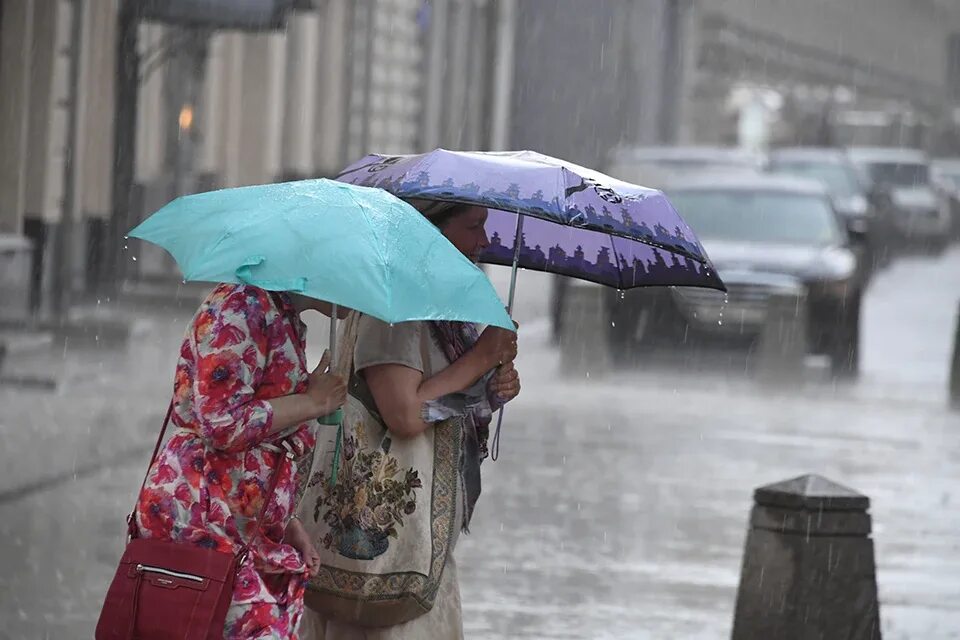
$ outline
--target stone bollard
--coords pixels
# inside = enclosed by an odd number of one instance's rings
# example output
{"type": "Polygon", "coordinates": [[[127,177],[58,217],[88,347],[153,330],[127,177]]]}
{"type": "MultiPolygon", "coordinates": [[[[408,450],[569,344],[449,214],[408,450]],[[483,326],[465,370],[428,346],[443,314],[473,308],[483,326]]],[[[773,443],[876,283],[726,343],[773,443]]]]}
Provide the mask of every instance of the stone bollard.
{"type": "Polygon", "coordinates": [[[772,294],[768,299],[766,316],[761,333],[755,362],[754,371],[758,379],[765,383],[794,383],[803,375],[804,361],[808,350],[806,294],[800,289],[793,291],[785,291],[772,294]]]}
{"type": "Polygon", "coordinates": [[[610,359],[608,339],[609,325],[609,318],[606,301],[608,293],[602,286],[574,281],[569,283],[561,311],[562,319],[559,343],[561,354],[561,370],[564,374],[574,376],[600,376],[610,368],[610,359]]]}
{"type": "Polygon", "coordinates": [[[949,398],[951,407],[956,410],[960,410],[960,308],[958,308],[957,320],[953,344],[953,351],[949,383],[949,398]]]}
{"type": "Polygon", "coordinates": [[[732,638],[738,640],[877,640],[881,638],[874,555],[868,497],[817,475],[807,475],[756,489],[737,598],[732,638]]]}

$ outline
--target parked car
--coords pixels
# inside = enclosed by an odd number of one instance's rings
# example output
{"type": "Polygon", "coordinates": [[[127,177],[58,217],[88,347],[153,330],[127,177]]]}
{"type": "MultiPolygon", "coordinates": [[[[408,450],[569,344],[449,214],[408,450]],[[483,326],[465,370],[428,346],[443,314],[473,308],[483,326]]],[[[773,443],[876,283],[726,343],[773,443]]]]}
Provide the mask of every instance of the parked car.
{"type": "Polygon", "coordinates": [[[875,191],[888,200],[891,208],[891,227],[898,243],[905,247],[918,246],[937,254],[942,253],[950,242],[950,218],[948,201],[933,183],[929,161],[922,151],[912,149],[852,147],[848,152],[852,160],[875,191]]]}
{"type": "MultiPolygon", "coordinates": [[[[763,170],[763,158],[755,153],[732,147],[692,146],[668,146],[632,147],[625,146],[614,149],[609,155],[606,173],[618,179],[654,188],[661,188],[669,179],[707,173],[740,174],[756,174],[763,170]]],[[[555,344],[559,339],[562,322],[562,308],[569,283],[567,278],[555,276],[552,282],[552,299],[553,337],[555,344]]]]}
{"type": "Polygon", "coordinates": [[[945,158],[932,161],[932,171],[934,183],[940,188],[950,205],[952,236],[953,240],[960,240],[960,158],[945,158]]]}
{"type": "Polygon", "coordinates": [[[756,172],[762,170],[763,158],[756,154],[742,149],[729,147],[685,146],[665,146],[661,147],[621,147],[614,150],[608,160],[607,173],[619,179],[648,186],[650,182],[655,182],[674,176],[682,176],[710,171],[739,172],[756,172]]]}
{"type": "MultiPolygon", "coordinates": [[[[773,294],[803,292],[807,299],[808,351],[829,356],[833,372],[838,376],[855,376],[859,368],[860,307],[865,280],[854,250],[825,189],[816,182],[781,176],[710,176],[673,181],[666,190],[672,202],[697,234],[727,287],[727,293],[695,288],[655,287],[610,293],[607,299],[611,322],[609,340],[612,356],[627,358],[649,347],[718,344],[746,348],[756,343],[766,320],[768,301],[773,294]]],[[[563,299],[553,310],[562,317],[563,299]]]]}
{"type": "Polygon", "coordinates": [[[894,239],[890,218],[892,213],[888,200],[871,191],[866,181],[862,180],[859,172],[844,150],[829,148],[787,148],[774,151],[769,155],[767,167],[769,171],[818,181],[825,187],[833,202],[834,207],[841,216],[848,230],[865,240],[861,248],[864,262],[873,270],[888,263],[892,252],[894,239]]]}

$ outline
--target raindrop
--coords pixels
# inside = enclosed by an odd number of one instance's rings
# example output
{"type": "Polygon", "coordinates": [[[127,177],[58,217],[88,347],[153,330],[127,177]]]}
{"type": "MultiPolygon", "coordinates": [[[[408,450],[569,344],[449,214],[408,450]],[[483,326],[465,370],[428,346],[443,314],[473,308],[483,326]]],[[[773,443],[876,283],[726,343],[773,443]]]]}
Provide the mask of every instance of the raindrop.
{"type": "Polygon", "coordinates": [[[616,327],[616,323],[613,321],[611,321],[611,327],[616,327]]]}
{"type": "Polygon", "coordinates": [[[136,256],[132,256],[132,260],[135,261],[137,261],[137,257],[136,256]]]}

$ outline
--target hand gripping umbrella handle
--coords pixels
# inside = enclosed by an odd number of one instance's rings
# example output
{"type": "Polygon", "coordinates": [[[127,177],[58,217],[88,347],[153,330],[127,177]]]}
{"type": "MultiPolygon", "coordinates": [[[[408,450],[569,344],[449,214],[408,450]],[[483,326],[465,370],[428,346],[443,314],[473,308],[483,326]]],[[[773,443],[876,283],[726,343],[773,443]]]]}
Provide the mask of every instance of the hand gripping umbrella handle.
{"type": "Polygon", "coordinates": [[[343,420],[343,409],[339,408],[333,412],[324,416],[317,418],[317,421],[322,425],[328,425],[332,426],[341,424],[343,420]]]}

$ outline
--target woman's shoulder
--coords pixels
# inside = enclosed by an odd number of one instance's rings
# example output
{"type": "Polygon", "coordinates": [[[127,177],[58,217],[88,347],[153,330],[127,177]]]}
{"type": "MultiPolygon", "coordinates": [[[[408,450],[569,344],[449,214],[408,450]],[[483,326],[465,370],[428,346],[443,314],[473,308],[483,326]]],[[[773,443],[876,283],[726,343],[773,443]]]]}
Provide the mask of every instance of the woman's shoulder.
{"type": "Polygon", "coordinates": [[[221,283],[215,287],[207,297],[203,306],[208,309],[229,312],[256,315],[265,313],[272,307],[269,292],[253,285],[229,283],[221,283]]]}
{"type": "Polygon", "coordinates": [[[423,370],[423,364],[420,356],[422,349],[422,338],[426,323],[421,321],[414,321],[391,324],[369,316],[362,316],[358,323],[354,362],[355,367],[359,370],[375,364],[394,363],[402,364],[423,370]]]}
{"type": "Polygon", "coordinates": [[[267,291],[254,286],[239,284],[223,283],[216,286],[208,295],[200,307],[193,321],[194,336],[198,340],[209,338],[211,333],[228,326],[236,327],[256,336],[262,336],[271,322],[272,305],[267,291]]]}

